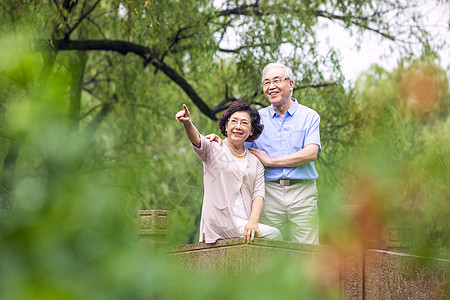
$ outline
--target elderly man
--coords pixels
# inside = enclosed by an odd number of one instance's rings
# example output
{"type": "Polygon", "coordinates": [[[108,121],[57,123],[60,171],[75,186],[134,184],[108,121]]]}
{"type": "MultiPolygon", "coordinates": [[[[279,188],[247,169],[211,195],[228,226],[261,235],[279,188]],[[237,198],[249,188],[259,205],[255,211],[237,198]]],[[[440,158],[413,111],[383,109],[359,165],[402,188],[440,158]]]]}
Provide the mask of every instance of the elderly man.
{"type": "MultiPolygon", "coordinates": [[[[265,167],[265,188],[266,198],[260,219],[261,223],[275,227],[281,231],[284,239],[309,244],[319,244],[318,216],[316,179],[319,177],[314,165],[314,161],[321,150],[319,128],[320,118],[317,112],[297,102],[297,100],[291,97],[294,84],[292,70],[283,64],[275,63],[270,63],[262,71],[262,85],[265,96],[271,102],[270,106],[259,110],[264,130],[258,139],[246,145],[251,153],[257,156],[265,167]]],[[[210,134],[209,139],[219,141],[218,137],[210,134]]]]}
{"type": "Polygon", "coordinates": [[[285,239],[303,243],[318,244],[319,239],[316,179],[318,175],[314,165],[314,161],[321,150],[319,127],[320,117],[316,111],[298,103],[296,99],[291,97],[294,84],[292,70],[281,63],[270,63],[262,71],[262,83],[264,94],[271,103],[268,107],[259,110],[264,129],[260,137],[247,145],[252,153],[258,157],[265,167],[266,198],[261,219],[262,223],[276,227],[283,233],[285,239]]]}

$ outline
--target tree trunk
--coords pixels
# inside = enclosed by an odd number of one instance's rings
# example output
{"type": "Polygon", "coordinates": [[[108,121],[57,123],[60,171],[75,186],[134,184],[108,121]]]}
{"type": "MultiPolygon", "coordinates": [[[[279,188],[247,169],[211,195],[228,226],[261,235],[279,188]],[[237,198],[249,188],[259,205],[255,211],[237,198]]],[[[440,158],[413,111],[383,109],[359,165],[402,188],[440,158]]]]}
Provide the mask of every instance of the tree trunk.
{"type": "Polygon", "coordinates": [[[6,210],[10,207],[11,203],[11,195],[13,184],[13,180],[17,158],[20,150],[20,146],[19,141],[11,140],[8,150],[3,163],[3,169],[1,174],[0,183],[0,208],[6,210]]]}
{"type": "Polygon", "coordinates": [[[81,97],[82,87],[85,69],[87,61],[87,53],[84,51],[77,51],[75,56],[70,61],[71,81],[70,103],[69,112],[69,117],[75,130],[77,130],[79,125],[80,117],[81,97]]]}

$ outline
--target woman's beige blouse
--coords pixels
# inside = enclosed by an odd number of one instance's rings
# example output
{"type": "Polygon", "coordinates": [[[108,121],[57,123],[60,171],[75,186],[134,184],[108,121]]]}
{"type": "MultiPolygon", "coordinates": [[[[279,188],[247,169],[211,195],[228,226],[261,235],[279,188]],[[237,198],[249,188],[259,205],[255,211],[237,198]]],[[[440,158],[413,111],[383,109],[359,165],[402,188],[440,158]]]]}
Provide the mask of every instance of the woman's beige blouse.
{"type": "Polygon", "coordinates": [[[265,197],[264,174],[264,168],[258,158],[249,152],[247,154],[248,164],[245,172],[242,172],[233,157],[229,148],[224,143],[221,147],[218,143],[206,140],[201,134],[201,144],[200,149],[192,145],[194,150],[203,162],[204,170],[204,193],[200,226],[200,242],[213,243],[220,239],[239,237],[239,232],[236,224],[234,223],[232,215],[232,207],[240,189],[244,200],[244,206],[248,216],[251,213],[252,201],[257,196],[265,197]],[[203,231],[205,234],[205,239],[203,239],[203,231]]]}

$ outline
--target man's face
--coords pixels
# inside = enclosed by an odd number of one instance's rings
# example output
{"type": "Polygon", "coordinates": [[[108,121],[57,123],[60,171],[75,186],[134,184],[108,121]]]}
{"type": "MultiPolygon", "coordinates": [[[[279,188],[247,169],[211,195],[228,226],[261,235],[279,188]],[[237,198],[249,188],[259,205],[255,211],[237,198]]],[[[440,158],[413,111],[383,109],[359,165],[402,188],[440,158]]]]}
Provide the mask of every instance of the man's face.
{"type": "Polygon", "coordinates": [[[272,104],[277,106],[286,103],[287,100],[290,100],[290,91],[293,87],[293,82],[289,80],[285,80],[285,75],[283,69],[280,67],[274,67],[270,69],[265,73],[263,82],[267,82],[271,81],[269,85],[263,85],[263,91],[266,97],[272,104]],[[278,85],[277,85],[272,81],[277,80],[281,80],[278,85]]]}

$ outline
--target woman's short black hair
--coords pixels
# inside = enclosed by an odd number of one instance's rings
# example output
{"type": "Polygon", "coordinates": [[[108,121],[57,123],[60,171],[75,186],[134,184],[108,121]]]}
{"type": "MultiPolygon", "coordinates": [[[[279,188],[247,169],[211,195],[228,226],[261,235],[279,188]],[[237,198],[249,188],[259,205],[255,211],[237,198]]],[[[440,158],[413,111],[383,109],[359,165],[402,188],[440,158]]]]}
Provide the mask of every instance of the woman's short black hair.
{"type": "Polygon", "coordinates": [[[225,137],[227,136],[226,129],[226,124],[232,114],[239,111],[243,111],[247,112],[250,116],[251,120],[251,125],[253,132],[246,140],[247,142],[251,142],[255,140],[259,137],[262,132],[264,127],[261,123],[261,119],[259,114],[256,109],[251,107],[248,103],[240,101],[234,101],[219,119],[219,127],[222,133],[225,137]]]}

